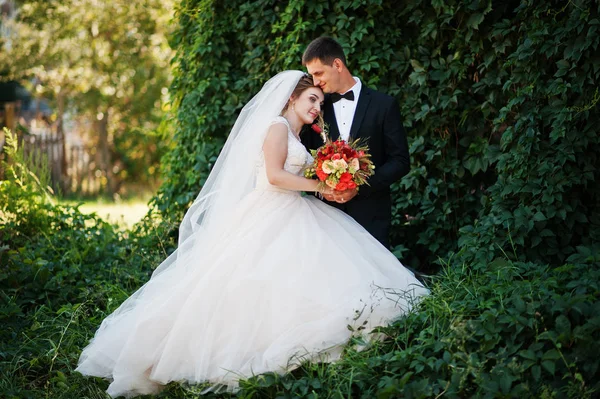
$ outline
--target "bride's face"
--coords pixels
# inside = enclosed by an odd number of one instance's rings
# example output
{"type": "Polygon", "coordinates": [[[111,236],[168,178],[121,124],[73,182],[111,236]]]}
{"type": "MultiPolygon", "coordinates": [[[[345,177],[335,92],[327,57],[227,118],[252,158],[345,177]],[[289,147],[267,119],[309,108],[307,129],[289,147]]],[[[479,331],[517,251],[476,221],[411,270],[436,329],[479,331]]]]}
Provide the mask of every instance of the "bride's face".
{"type": "Polygon", "coordinates": [[[317,87],[310,87],[303,91],[294,102],[294,111],[303,124],[312,124],[321,111],[321,107],[324,97],[322,90],[317,87]]]}

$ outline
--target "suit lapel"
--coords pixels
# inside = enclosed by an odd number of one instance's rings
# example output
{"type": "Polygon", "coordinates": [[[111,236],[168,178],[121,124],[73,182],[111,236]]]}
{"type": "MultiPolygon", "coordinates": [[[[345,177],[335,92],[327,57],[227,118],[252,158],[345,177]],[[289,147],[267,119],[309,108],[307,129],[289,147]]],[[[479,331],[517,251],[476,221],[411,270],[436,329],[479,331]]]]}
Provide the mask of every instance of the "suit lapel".
{"type": "MultiPolygon", "coordinates": [[[[361,90],[354,116],[352,124],[350,131],[350,136],[349,140],[354,140],[360,137],[360,127],[368,108],[369,104],[371,100],[371,96],[370,89],[364,85],[361,90]]],[[[333,106],[331,106],[332,110],[333,113],[333,106]]],[[[339,130],[338,135],[339,137],[339,130]]]]}
{"type": "Polygon", "coordinates": [[[329,137],[333,142],[339,138],[340,134],[332,102],[328,94],[324,102],[324,119],[327,124],[329,128],[329,137]]]}

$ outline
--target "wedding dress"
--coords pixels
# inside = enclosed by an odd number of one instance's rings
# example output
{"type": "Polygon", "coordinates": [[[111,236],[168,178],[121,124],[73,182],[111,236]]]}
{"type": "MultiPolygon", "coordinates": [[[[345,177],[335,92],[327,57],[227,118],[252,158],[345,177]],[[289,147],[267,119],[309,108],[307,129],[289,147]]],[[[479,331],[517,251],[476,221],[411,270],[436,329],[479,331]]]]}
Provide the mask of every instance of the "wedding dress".
{"type": "MultiPolygon", "coordinates": [[[[192,232],[180,247],[172,264],[157,273],[116,311],[104,321],[90,344],[83,350],[77,370],[83,374],[103,377],[113,380],[107,392],[114,397],[153,393],[170,381],[205,382],[235,391],[239,379],[266,372],[285,373],[304,360],[335,361],[353,333],[348,326],[367,336],[372,327],[385,324],[405,314],[417,299],[428,292],[391,253],[349,216],[311,196],[273,186],[268,182],[262,150],[254,161],[254,185],[218,222],[192,232]]],[[[294,135],[284,117],[274,117],[271,123],[284,123],[288,128],[288,151],[284,169],[299,175],[313,159],[294,135]]]]}

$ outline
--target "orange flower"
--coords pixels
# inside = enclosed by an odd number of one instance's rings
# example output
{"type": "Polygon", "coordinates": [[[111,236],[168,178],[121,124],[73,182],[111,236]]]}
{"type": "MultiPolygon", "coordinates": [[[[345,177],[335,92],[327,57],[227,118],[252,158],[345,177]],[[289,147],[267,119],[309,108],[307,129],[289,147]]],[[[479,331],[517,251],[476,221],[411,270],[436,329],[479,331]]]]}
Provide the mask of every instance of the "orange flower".
{"type": "Polygon", "coordinates": [[[341,181],[336,185],[335,190],[341,191],[345,191],[348,188],[347,183],[341,181]]]}
{"type": "Polygon", "coordinates": [[[325,181],[327,179],[328,175],[324,172],[322,170],[318,170],[317,169],[316,174],[320,181],[325,181]]]}
{"type": "Polygon", "coordinates": [[[340,182],[348,183],[349,182],[352,180],[352,176],[350,173],[346,172],[345,172],[340,175],[340,182]]]}

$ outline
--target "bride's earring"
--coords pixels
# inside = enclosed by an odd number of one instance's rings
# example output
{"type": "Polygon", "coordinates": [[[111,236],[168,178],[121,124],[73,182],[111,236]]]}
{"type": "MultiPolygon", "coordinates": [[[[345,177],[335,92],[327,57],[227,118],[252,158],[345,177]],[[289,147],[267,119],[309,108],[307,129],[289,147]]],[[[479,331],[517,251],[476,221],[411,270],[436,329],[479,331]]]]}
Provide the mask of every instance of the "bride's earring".
{"type": "Polygon", "coordinates": [[[292,108],[291,106],[293,112],[294,110],[295,112],[295,103],[292,103],[292,108]]]}

